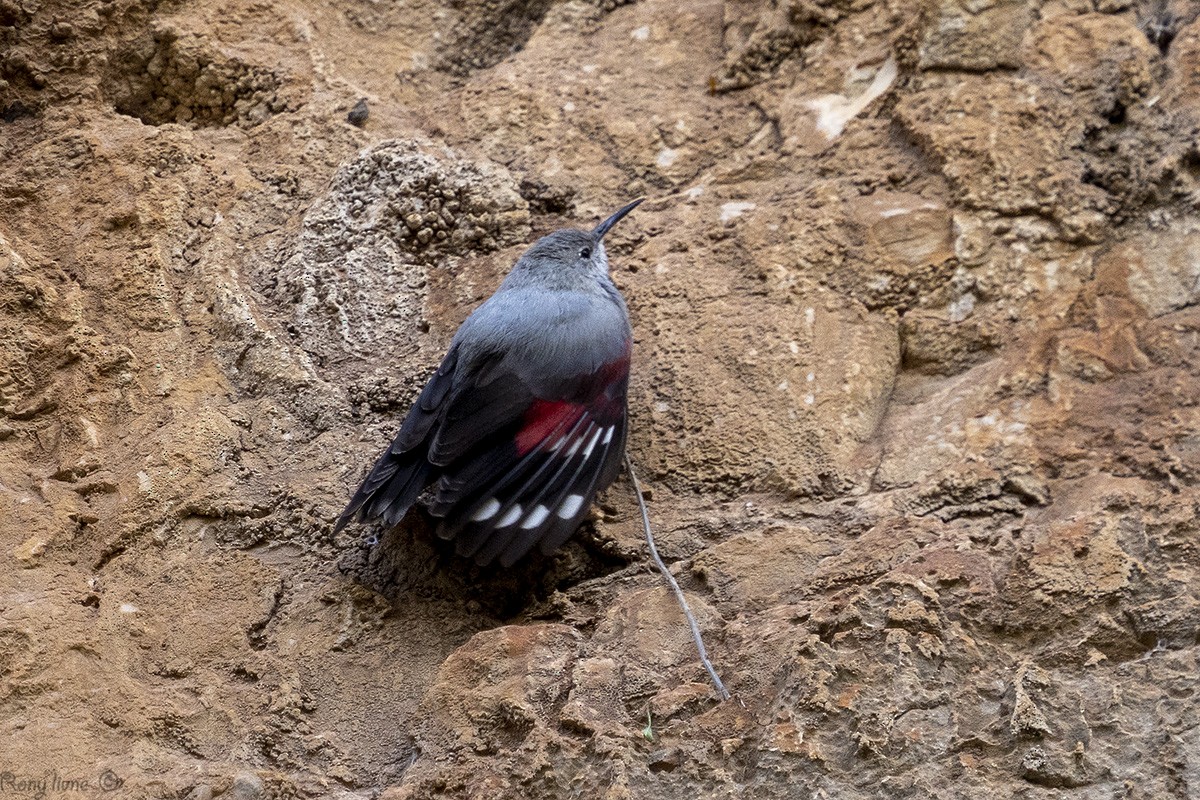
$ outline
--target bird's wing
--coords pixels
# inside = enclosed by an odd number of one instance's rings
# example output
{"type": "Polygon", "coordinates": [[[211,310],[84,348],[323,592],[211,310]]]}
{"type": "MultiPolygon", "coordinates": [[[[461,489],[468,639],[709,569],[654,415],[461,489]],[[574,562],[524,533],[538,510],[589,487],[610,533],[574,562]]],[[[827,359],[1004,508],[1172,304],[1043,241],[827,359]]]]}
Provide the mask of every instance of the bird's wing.
{"type": "Polygon", "coordinates": [[[397,524],[431,482],[437,484],[430,512],[441,519],[437,533],[455,541],[458,552],[484,565],[497,558],[508,566],[538,544],[548,553],[572,535],[596,494],[616,478],[624,451],[626,399],[630,352],[627,320],[615,309],[585,299],[568,308],[511,293],[511,297],[494,296],[464,323],[441,366],[427,384],[387,451],[381,456],[337,522],[337,531],[354,518],[397,524]],[[530,313],[575,323],[573,331],[528,322],[530,313]],[[524,323],[506,328],[504,323],[522,317],[524,323]]]}
{"type": "MultiPolygon", "coordinates": [[[[574,532],[597,492],[609,485],[619,472],[625,441],[629,350],[621,356],[593,372],[558,381],[553,397],[533,397],[518,418],[485,439],[476,439],[476,447],[449,463],[439,480],[430,513],[443,518],[437,532],[442,538],[455,539],[457,552],[485,565],[498,557],[502,565],[509,566],[539,544],[547,554],[557,548],[574,532]]],[[[495,421],[480,413],[462,415],[451,424],[449,413],[439,436],[455,442],[453,425],[494,427],[495,421]]],[[[505,386],[528,384],[515,372],[501,372],[487,385],[503,395],[505,386]]]]}
{"type": "Polygon", "coordinates": [[[487,436],[517,420],[532,400],[531,393],[516,382],[501,382],[484,391],[476,386],[477,377],[503,358],[501,354],[476,357],[471,364],[462,365],[458,346],[454,345],[430,379],[413,405],[388,449],[382,454],[335,524],[335,533],[357,516],[361,520],[381,520],[390,525],[398,523],[428,485],[440,475],[440,467],[451,461],[474,441],[487,436]],[[433,458],[435,446],[440,459],[433,458]]]}

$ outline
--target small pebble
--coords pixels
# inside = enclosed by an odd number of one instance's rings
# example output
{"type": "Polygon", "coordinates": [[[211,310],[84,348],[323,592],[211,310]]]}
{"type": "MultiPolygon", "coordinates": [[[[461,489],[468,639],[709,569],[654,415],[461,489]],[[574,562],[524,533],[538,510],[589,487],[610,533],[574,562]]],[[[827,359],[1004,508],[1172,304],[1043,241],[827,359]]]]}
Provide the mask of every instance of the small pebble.
{"type": "Polygon", "coordinates": [[[263,781],[256,775],[252,773],[241,773],[234,778],[233,785],[228,794],[231,800],[257,800],[263,796],[264,790],[263,781]]]}
{"type": "Polygon", "coordinates": [[[363,127],[369,116],[369,110],[366,98],[360,98],[347,115],[347,121],[357,127],[363,127]]]}

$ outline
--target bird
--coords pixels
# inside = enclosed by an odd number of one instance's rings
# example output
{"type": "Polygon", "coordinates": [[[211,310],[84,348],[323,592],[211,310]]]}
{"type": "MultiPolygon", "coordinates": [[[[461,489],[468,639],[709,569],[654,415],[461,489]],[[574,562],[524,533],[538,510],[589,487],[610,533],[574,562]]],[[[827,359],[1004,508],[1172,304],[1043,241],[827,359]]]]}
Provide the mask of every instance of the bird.
{"type": "Polygon", "coordinates": [[[441,363],[418,396],[388,448],[381,454],[335,524],[335,534],[353,520],[397,525],[429,489],[427,508],[439,539],[453,540],[456,553],[484,567],[495,561],[508,568],[536,547],[547,556],[563,545],[579,527],[596,494],[610,485],[619,474],[626,446],[628,393],[633,336],[626,302],[610,277],[604,236],[645,198],[625,205],[590,231],[562,228],[539,239],[522,254],[495,292],[469,315],[454,336],[441,363]]]}

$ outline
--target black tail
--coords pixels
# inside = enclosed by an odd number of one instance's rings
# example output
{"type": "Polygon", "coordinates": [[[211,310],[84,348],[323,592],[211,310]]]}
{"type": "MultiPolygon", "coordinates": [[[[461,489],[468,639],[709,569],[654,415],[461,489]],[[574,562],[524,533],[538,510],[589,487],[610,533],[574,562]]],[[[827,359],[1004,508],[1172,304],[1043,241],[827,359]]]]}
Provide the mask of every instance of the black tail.
{"type": "Polygon", "coordinates": [[[438,478],[441,470],[429,462],[430,443],[433,429],[441,416],[440,407],[451,391],[457,358],[457,348],[452,348],[424,388],[408,414],[387,450],[380,457],[335,524],[334,533],[338,532],[356,518],[361,521],[384,520],[389,526],[398,523],[432,481],[438,478]]]}
{"type": "Polygon", "coordinates": [[[361,521],[382,521],[390,526],[399,522],[428,486],[437,478],[434,467],[427,460],[425,447],[419,447],[406,452],[394,453],[391,447],[380,457],[335,524],[334,533],[338,532],[354,519],[361,521]]]}

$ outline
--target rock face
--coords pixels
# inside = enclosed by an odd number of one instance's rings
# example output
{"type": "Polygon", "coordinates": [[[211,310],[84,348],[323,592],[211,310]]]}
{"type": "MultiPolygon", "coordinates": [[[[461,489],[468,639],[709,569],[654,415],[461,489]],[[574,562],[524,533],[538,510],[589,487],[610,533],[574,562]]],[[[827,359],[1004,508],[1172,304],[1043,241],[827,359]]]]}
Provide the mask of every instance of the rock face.
{"type": "Polygon", "coordinates": [[[1188,2],[649,0],[413,0],[405,3],[46,1],[0,4],[0,741],[0,769],[18,781],[79,781],[132,798],[989,797],[1200,798],[1200,405],[1200,20],[1188,2]],[[648,486],[660,546],[686,591],[734,702],[715,702],[673,599],[649,569],[627,482],[610,490],[596,519],[558,556],[485,572],[440,551],[418,518],[368,546],[362,529],[332,536],[331,523],[461,322],[533,238],[563,224],[589,225],[639,194],[649,199],[610,236],[610,254],[635,322],[631,452],[648,486]],[[352,125],[346,116],[365,96],[371,113],[352,125]]]}

